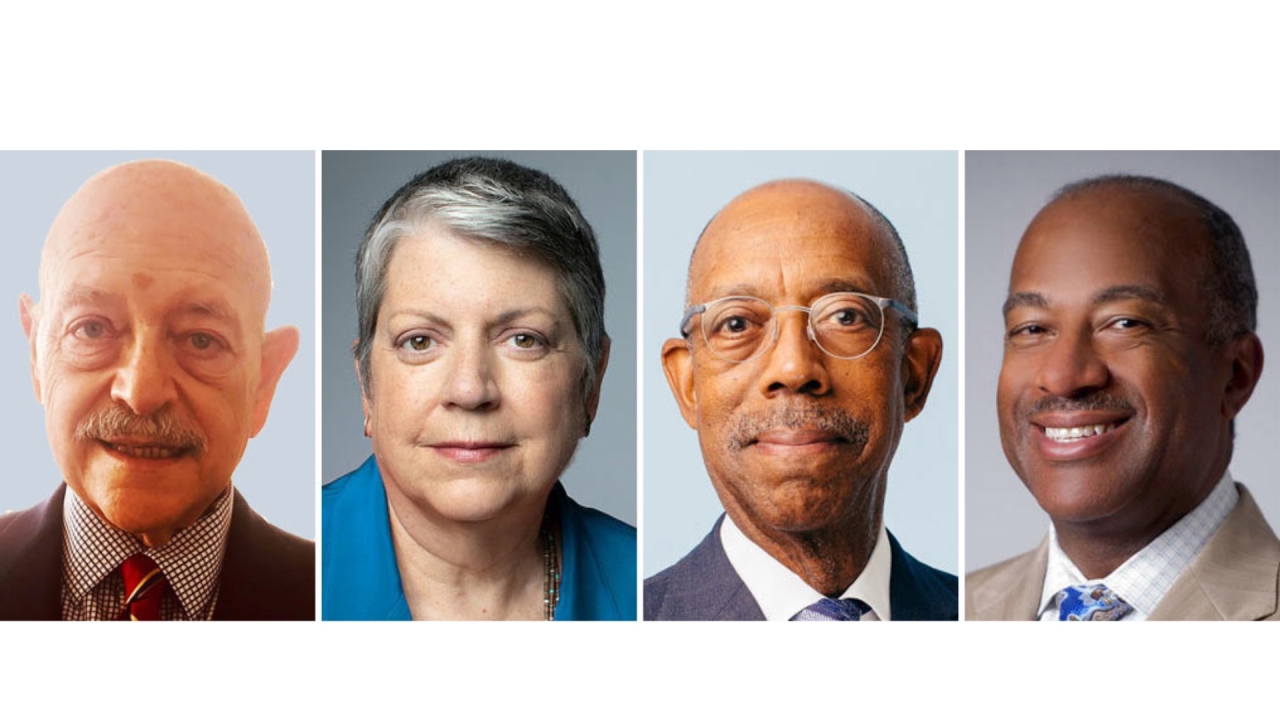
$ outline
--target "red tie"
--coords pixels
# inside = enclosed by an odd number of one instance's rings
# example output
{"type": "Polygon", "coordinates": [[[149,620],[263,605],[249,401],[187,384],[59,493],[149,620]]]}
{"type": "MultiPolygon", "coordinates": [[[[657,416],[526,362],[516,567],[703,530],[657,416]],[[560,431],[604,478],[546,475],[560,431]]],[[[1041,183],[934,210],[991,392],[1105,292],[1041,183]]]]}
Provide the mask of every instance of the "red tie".
{"type": "Polygon", "coordinates": [[[156,563],[150,557],[140,553],[132,556],[125,560],[121,567],[126,597],[119,619],[140,621],[149,620],[159,620],[159,604],[167,583],[156,563]]]}

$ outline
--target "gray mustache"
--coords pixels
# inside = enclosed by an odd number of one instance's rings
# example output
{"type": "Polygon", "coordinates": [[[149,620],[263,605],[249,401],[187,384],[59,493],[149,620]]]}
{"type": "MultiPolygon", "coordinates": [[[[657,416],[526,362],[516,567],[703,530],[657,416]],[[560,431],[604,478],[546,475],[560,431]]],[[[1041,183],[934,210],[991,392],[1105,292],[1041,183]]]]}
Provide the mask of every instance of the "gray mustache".
{"type": "Polygon", "coordinates": [[[740,450],[753,443],[758,436],[768,431],[780,428],[795,429],[803,427],[816,429],[839,436],[847,442],[860,448],[865,445],[869,438],[870,424],[838,408],[805,405],[780,407],[766,413],[738,416],[735,420],[727,438],[731,450],[740,450]]]}
{"type": "Polygon", "coordinates": [[[144,440],[149,444],[161,446],[186,448],[197,453],[204,453],[207,443],[203,435],[167,408],[142,417],[120,405],[112,405],[96,412],[81,422],[75,430],[75,440],[108,440],[125,436],[144,440]]]}

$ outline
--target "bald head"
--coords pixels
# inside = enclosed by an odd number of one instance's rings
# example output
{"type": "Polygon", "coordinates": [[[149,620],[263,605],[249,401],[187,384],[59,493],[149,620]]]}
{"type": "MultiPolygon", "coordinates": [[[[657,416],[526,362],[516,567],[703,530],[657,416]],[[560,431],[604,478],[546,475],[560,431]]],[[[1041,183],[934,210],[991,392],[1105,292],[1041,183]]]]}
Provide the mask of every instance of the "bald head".
{"type": "Polygon", "coordinates": [[[188,165],[166,160],[143,160],[113,166],[92,177],[64,204],[48,233],[42,255],[39,282],[42,300],[60,286],[67,262],[89,251],[138,255],[190,265],[207,264],[210,270],[238,278],[258,320],[264,319],[272,288],[266,247],[240,199],[225,185],[188,165]]]}
{"type": "Polygon", "coordinates": [[[686,291],[686,307],[700,300],[693,298],[694,277],[705,270],[700,264],[710,253],[701,253],[704,244],[732,243],[744,234],[773,233],[779,236],[873,238],[880,251],[876,253],[882,274],[891,282],[889,295],[907,305],[913,312],[918,310],[913,275],[901,239],[892,223],[875,207],[852,192],[807,179],[785,179],[768,182],[750,189],[735,198],[712,218],[699,237],[691,258],[686,291]]]}
{"type": "Polygon", "coordinates": [[[243,204],[228,188],[193,168],[173,162],[151,160],[114,166],[89,179],[64,205],[48,233],[41,260],[39,304],[24,295],[19,302],[20,319],[29,340],[33,390],[45,409],[46,432],[68,487],[99,517],[154,547],[163,546],[181,528],[189,527],[226,489],[249,440],[263,428],[278,380],[298,349],[299,333],[293,326],[263,332],[271,285],[267,251],[243,204]]]}

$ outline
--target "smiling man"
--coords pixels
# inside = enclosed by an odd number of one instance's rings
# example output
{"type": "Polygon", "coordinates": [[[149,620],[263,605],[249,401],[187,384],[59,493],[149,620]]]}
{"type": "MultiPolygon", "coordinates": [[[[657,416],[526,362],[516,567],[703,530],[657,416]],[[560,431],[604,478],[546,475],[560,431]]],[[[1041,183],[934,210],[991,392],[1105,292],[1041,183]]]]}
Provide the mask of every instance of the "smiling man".
{"type": "Polygon", "coordinates": [[[662,366],[685,421],[697,431],[705,465],[725,513],[707,537],[683,559],[644,583],[645,620],[920,620],[957,618],[956,578],[922,564],[906,553],[882,524],[888,471],[905,424],[922,411],[941,358],[942,340],[935,330],[917,327],[914,280],[897,231],[879,211],[850,193],[811,181],[787,180],[768,183],[741,194],[715,216],[699,238],[690,266],[682,338],[665,342],[662,366]]]}
{"type": "Polygon", "coordinates": [[[1238,227],[1227,213],[1201,196],[1166,181],[1140,176],[1103,176],[1067,186],[1035,217],[1023,236],[1014,261],[1005,307],[1005,351],[998,392],[1000,431],[1006,458],[1051,520],[1050,533],[1035,551],[967,576],[966,617],[981,620],[1037,619],[1056,620],[1258,619],[1276,617],[1280,545],[1251,496],[1227,471],[1233,448],[1233,422],[1255,388],[1263,367],[1263,349],[1255,332],[1257,295],[1248,253],[1238,227]]]}
{"type": "Polygon", "coordinates": [[[299,348],[297,328],[263,329],[272,284],[266,249],[239,198],[222,184],[188,166],[166,161],[142,161],[111,167],[87,181],[61,209],[47,236],[41,260],[38,304],[24,294],[20,303],[21,324],[30,342],[31,374],[36,397],[44,407],[46,432],[64,481],[50,499],[29,511],[0,517],[0,618],[94,620],[311,619],[314,615],[314,545],[276,529],[254,513],[232,485],[232,475],[250,439],[263,428],[279,377],[299,348]]]}

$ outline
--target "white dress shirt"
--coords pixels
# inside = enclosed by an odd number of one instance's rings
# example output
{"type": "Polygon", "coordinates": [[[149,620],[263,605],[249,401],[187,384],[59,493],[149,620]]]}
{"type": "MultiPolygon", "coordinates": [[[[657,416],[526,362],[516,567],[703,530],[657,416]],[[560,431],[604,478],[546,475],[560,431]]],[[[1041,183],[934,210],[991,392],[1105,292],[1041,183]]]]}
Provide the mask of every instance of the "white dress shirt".
{"type": "Polygon", "coordinates": [[[1057,594],[1068,586],[1103,583],[1134,608],[1122,621],[1140,621],[1148,618],[1180,575],[1193,561],[1234,508],[1240,496],[1228,471],[1210,494],[1193,510],[1104,578],[1100,579],[1085,579],[1082,573],[1060,548],[1054,528],[1051,523],[1046,573],[1042,591],[1039,617],[1040,621],[1057,621],[1059,614],[1057,594]]]}
{"type": "MultiPolygon", "coordinates": [[[[775,621],[788,621],[800,611],[825,597],[801,578],[746,537],[727,514],[720,528],[720,539],[729,561],[758,604],[766,620],[775,621]]],[[[861,620],[890,620],[890,575],[892,563],[887,531],[881,523],[876,543],[866,566],[858,577],[839,597],[858,599],[870,606],[871,611],[862,616],[861,620]]]]}

